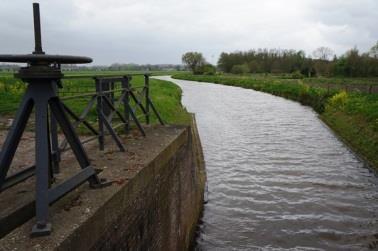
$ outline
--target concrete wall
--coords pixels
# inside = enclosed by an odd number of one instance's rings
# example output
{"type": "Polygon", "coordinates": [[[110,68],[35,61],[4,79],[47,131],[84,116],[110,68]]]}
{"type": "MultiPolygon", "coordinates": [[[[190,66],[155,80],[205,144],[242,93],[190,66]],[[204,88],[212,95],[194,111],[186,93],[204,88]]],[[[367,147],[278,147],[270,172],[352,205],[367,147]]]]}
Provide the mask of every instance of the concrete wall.
{"type": "Polygon", "coordinates": [[[66,238],[56,249],[60,250],[84,250],[88,249],[95,250],[188,250],[193,241],[197,223],[203,207],[203,200],[206,177],[204,162],[201,145],[195,123],[193,118],[193,124],[185,130],[166,148],[123,187],[115,196],[99,209],[92,219],[86,222],[72,234],[66,238]]]}
{"type": "MultiPolygon", "coordinates": [[[[195,124],[190,128],[170,146],[166,153],[141,171],[124,189],[121,194],[110,203],[104,213],[104,217],[108,214],[117,214],[116,219],[106,225],[102,235],[91,249],[96,250],[187,250],[191,244],[193,240],[197,223],[202,211],[205,182],[206,177],[202,150],[195,124]]],[[[81,235],[73,242],[80,243],[78,248],[82,249],[81,235]]],[[[67,248],[62,244],[62,250],[67,248]]],[[[76,245],[67,245],[72,248],[76,245]]]]}
{"type": "MultiPolygon", "coordinates": [[[[126,139],[126,154],[109,148],[107,152],[99,152],[95,150],[87,149],[92,157],[92,165],[102,169],[101,177],[114,181],[113,185],[102,189],[91,190],[87,184],[83,184],[50,207],[50,220],[53,225],[53,230],[50,236],[34,238],[29,237],[30,230],[35,222],[35,218],[31,218],[10,232],[0,240],[0,250],[138,250],[188,250],[193,241],[198,220],[202,212],[206,175],[203,154],[194,119],[191,127],[178,126],[148,127],[146,138],[126,139]]],[[[20,187],[14,187],[14,191],[9,191],[10,195],[27,197],[25,205],[32,203],[31,197],[34,189],[34,184],[32,180],[27,184],[20,184],[20,187]],[[22,190],[28,192],[18,193],[22,190]]],[[[17,209],[17,205],[23,201],[17,198],[6,202],[17,209]]],[[[61,170],[74,167],[73,162],[67,161],[66,166],[61,170]]],[[[94,144],[93,148],[98,149],[94,144]]]]}

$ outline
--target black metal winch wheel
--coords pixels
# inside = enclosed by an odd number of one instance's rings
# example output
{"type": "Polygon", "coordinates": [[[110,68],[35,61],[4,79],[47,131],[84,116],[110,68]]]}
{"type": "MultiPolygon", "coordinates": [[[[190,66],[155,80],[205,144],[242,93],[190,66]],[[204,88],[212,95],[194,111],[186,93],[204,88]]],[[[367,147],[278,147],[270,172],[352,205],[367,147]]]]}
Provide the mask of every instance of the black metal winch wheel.
{"type": "Polygon", "coordinates": [[[60,69],[60,64],[79,64],[92,62],[91,58],[86,57],[45,54],[42,49],[39,7],[39,3],[33,3],[35,47],[35,51],[31,54],[21,55],[0,55],[0,62],[28,63],[26,67],[22,67],[14,76],[21,79],[28,84],[26,91],[23,97],[15,119],[4,143],[0,155],[0,192],[20,181],[31,176],[30,173],[36,174],[36,223],[32,228],[31,236],[35,236],[48,235],[51,231],[51,225],[48,221],[48,211],[49,205],[84,182],[89,181],[91,187],[95,188],[107,185],[109,183],[103,183],[98,177],[95,170],[91,165],[88,157],[75,131],[66,114],[62,103],[57,94],[56,88],[60,81],[63,75],[60,69]],[[57,186],[51,187],[52,164],[53,154],[51,150],[49,118],[49,115],[54,118],[60,127],[72,149],[75,156],[81,168],[80,172],[57,186]],[[34,106],[35,112],[35,166],[8,177],[7,174],[25,128],[34,106]]]}

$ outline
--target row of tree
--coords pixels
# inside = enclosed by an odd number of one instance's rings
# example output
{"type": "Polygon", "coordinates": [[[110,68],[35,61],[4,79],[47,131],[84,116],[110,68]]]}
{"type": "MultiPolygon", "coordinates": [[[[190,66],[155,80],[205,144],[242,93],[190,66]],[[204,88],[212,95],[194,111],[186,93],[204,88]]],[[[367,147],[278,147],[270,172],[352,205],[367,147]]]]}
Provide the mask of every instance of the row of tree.
{"type": "MultiPolygon", "coordinates": [[[[331,49],[326,47],[320,47],[313,52],[312,57],[307,57],[303,51],[275,49],[264,49],[252,50],[244,52],[221,53],[218,63],[217,68],[226,73],[242,74],[249,73],[271,73],[275,74],[290,73],[301,74],[307,76],[323,76],[368,77],[378,77],[378,41],[377,44],[371,48],[369,52],[361,53],[355,47],[338,58],[331,49]]],[[[208,64],[202,54],[198,52],[187,52],[182,57],[183,62],[194,74],[214,74],[215,68],[208,64]]]]}
{"type": "Polygon", "coordinates": [[[321,47],[313,52],[313,57],[307,57],[303,51],[288,50],[274,49],[270,50],[266,49],[252,50],[245,52],[221,53],[218,63],[218,68],[222,71],[228,73],[288,73],[299,72],[307,76],[319,75],[324,76],[368,77],[378,77],[378,41],[377,44],[371,48],[369,52],[364,53],[360,53],[356,47],[348,51],[343,55],[339,57],[335,56],[332,50],[326,47],[321,47]]]}

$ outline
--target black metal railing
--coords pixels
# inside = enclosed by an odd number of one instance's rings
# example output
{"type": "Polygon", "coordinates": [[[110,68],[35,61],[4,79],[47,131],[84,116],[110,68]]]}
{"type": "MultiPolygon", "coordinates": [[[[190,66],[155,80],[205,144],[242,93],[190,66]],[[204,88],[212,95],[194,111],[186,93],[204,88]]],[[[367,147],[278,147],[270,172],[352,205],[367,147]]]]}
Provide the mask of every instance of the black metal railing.
{"type": "MultiPolygon", "coordinates": [[[[110,135],[113,140],[117,145],[120,151],[125,151],[125,148],[119,136],[120,127],[126,135],[128,133],[133,122],[142,135],[147,136],[142,122],[143,118],[146,125],[150,124],[150,118],[151,114],[155,115],[160,124],[164,125],[163,121],[150,97],[149,74],[143,74],[144,81],[142,85],[134,85],[131,83],[132,77],[141,74],[132,74],[134,75],[116,76],[90,76],[66,77],[62,80],[76,80],[75,88],[63,88],[57,91],[63,102],[63,106],[65,111],[73,121],[72,125],[77,130],[81,125],[90,135],[85,134],[86,137],[81,141],[82,145],[98,139],[99,150],[104,150],[105,144],[105,135],[110,135]],[[69,107],[68,101],[82,99],[87,99],[84,109],[78,114],[69,107]],[[91,111],[95,111],[95,117],[87,118],[91,111]],[[84,79],[90,79],[83,86],[79,81],[84,79]]],[[[53,160],[53,172],[58,174],[59,170],[60,154],[70,149],[65,138],[59,142],[57,123],[53,117],[51,119],[51,140],[53,160]]]]}

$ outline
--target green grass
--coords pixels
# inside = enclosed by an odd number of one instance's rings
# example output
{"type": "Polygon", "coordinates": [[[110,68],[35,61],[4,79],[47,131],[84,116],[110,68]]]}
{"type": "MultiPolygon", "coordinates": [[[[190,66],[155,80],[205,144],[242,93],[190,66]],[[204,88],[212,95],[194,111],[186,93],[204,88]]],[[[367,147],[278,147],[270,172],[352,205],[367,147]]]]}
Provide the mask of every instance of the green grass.
{"type": "MultiPolygon", "coordinates": [[[[307,84],[315,83],[318,84],[331,84],[340,85],[351,84],[372,85],[378,85],[378,78],[376,77],[355,78],[341,77],[315,77],[307,78],[307,77],[302,79],[303,82],[307,84]]],[[[255,73],[251,74],[247,74],[243,76],[237,75],[237,77],[249,78],[258,79],[264,79],[271,80],[273,79],[277,80],[281,80],[285,79],[288,80],[293,80],[293,74],[275,74],[267,73],[269,74],[261,73],[255,73]]],[[[225,74],[221,76],[230,77],[235,77],[235,74],[225,74]]],[[[181,73],[176,73],[179,74],[181,73]]]]}
{"type": "MultiPolygon", "coordinates": [[[[180,88],[171,82],[153,79],[151,77],[150,82],[150,96],[152,100],[164,121],[169,124],[190,124],[190,115],[181,104],[181,98],[182,92],[180,88]]],[[[25,90],[26,86],[22,81],[14,78],[12,74],[4,74],[0,74],[0,116],[9,117],[13,117],[17,109],[22,96],[25,90]]],[[[91,79],[67,79],[63,80],[63,89],[58,90],[62,98],[72,95],[77,95],[81,93],[94,92],[95,90],[94,81],[91,79]]],[[[90,98],[89,96],[85,98],[72,99],[64,100],[64,103],[74,111],[78,115],[83,111],[90,98]]],[[[133,87],[143,86],[144,77],[142,75],[133,76],[131,83],[133,87]]],[[[90,111],[88,117],[93,123],[96,119],[96,112],[94,106],[90,111]]],[[[151,114],[151,123],[154,124],[158,122],[155,116],[151,114]]],[[[136,110],[138,116],[141,115],[141,109],[136,110]]],[[[87,75],[91,72],[81,72],[82,75],[87,75]]],[[[122,75],[118,73],[111,72],[115,75],[122,75]]],[[[120,110],[122,110],[124,106],[120,105],[120,110]]],[[[144,123],[144,117],[140,120],[144,123]]],[[[115,96],[119,97],[120,93],[115,96]]]]}
{"type": "Polygon", "coordinates": [[[317,78],[304,78],[303,81],[308,84],[313,84],[311,83],[318,84],[327,84],[342,85],[349,84],[368,85],[378,85],[378,78],[349,78],[341,77],[337,78],[337,77],[332,78],[321,77],[317,78]]]}
{"type": "Polygon", "coordinates": [[[6,115],[13,114],[16,109],[17,109],[19,101],[25,89],[25,84],[23,84],[21,80],[15,79],[12,74],[0,74],[0,114],[4,114],[6,115]]]}
{"type": "MultiPolygon", "coordinates": [[[[216,83],[247,88],[265,92],[290,99],[312,107],[320,114],[320,118],[326,123],[356,152],[378,170],[378,94],[348,93],[344,91],[328,90],[324,88],[314,87],[301,80],[290,80],[264,77],[258,78],[243,76],[218,75],[214,76],[209,76],[185,74],[173,75],[173,78],[191,80],[195,81],[216,83]]],[[[348,80],[353,82],[353,79],[348,80]]]]}

